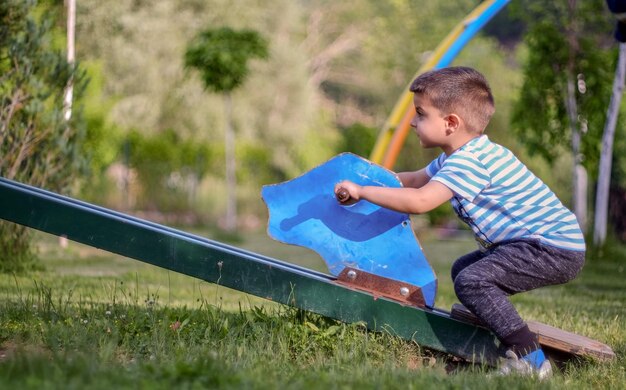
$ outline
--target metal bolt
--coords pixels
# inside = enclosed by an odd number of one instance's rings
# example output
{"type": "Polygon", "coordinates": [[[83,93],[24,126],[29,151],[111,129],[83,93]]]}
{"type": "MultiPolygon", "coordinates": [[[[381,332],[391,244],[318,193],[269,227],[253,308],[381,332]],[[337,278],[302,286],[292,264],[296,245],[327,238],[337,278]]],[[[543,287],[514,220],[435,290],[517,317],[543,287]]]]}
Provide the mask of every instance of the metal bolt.
{"type": "Polygon", "coordinates": [[[400,294],[405,297],[409,295],[409,289],[407,287],[403,287],[401,288],[400,289],[400,294]]]}
{"type": "Polygon", "coordinates": [[[348,279],[352,280],[356,279],[357,273],[353,270],[349,270],[351,271],[348,271],[347,275],[348,279]]]}

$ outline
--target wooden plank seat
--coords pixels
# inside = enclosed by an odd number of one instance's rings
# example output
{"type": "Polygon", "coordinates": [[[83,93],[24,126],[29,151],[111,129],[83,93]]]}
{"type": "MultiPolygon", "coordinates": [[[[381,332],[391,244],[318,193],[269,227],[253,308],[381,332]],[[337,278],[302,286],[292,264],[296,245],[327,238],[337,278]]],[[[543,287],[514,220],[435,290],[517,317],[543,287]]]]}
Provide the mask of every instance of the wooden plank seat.
{"type": "MultiPolygon", "coordinates": [[[[575,356],[584,357],[589,357],[604,361],[615,359],[615,354],[611,347],[596,340],[535,321],[527,321],[530,330],[538,336],[539,342],[548,354],[558,360],[564,360],[569,357],[575,356]]],[[[459,320],[468,323],[484,327],[484,325],[477,317],[461,304],[453,304],[451,312],[451,318],[459,320]]]]}

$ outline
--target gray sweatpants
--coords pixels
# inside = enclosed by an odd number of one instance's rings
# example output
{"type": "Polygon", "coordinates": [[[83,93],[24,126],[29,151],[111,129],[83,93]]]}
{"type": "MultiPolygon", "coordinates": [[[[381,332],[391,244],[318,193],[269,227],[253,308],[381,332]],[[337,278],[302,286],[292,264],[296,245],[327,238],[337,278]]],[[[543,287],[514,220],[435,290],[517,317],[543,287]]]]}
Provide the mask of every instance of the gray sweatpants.
{"type": "Polygon", "coordinates": [[[544,286],[560,284],[570,281],[581,271],[586,253],[566,250],[543,244],[537,240],[523,239],[501,243],[483,252],[475,251],[459,258],[452,266],[451,274],[456,294],[460,302],[484,322],[495,334],[501,340],[524,327],[525,323],[513,306],[508,298],[511,295],[544,286]]]}

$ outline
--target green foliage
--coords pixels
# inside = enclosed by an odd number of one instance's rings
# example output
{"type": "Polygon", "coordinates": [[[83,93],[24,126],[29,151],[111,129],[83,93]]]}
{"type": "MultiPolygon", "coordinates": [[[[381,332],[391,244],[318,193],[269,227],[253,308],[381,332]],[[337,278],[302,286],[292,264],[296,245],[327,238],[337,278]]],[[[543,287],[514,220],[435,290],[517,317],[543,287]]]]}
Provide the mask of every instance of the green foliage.
{"type": "Polygon", "coordinates": [[[131,131],[126,139],[127,157],[130,167],[136,170],[142,191],[146,192],[146,196],[140,197],[147,202],[137,205],[141,208],[155,209],[168,212],[190,210],[197,184],[207,172],[215,153],[213,149],[209,144],[192,140],[183,140],[174,130],[170,129],[159,134],[151,136],[144,135],[138,131],[131,131]],[[165,189],[162,191],[155,191],[155,189],[165,189]]]}
{"type": "MultiPolygon", "coordinates": [[[[411,0],[380,1],[372,0],[357,0],[350,2],[340,2],[324,0],[317,0],[306,3],[311,22],[307,30],[305,43],[311,46],[311,67],[314,72],[312,78],[316,77],[315,70],[321,73],[320,90],[336,106],[340,114],[342,107],[347,106],[358,112],[363,117],[356,119],[368,126],[379,127],[383,125],[385,117],[389,114],[400,94],[405,92],[413,76],[436,47],[446,36],[477,4],[472,0],[461,0],[450,2],[425,1],[418,4],[411,0]]],[[[341,127],[348,127],[354,119],[354,113],[346,118],[338,117],[337,121],[341,127]]]]}
{"type": "Polygon", "coordinates": [[[536,16],[528,19],[529,29],[526,38],[529,52],[524,68],[524,81],[515,109],[512,122],[522,142],[526,144],[531,152],[544,158],[551,163],[565,150],[571,150],[570,121],[566,110],[567,88],[568,78],[577,86],[576,99],[579,118],[576,124],[582,131],[581,152],[584,156],[583,163],[592,175],[596,175],[599,156],[599,147],[609,99],[616,55],[614,48],[607,45],[606,31],[610,31],[608,20],[602,17],[603,1],[581,2],[571,11],[563,2],[553,2],[545,6],[545,2],[530,2],[527,14],[536,16]],[[541,8],[541,17],[536,13],[541,8]]]}
{"type": "Polygon", "coordinates": [[[243,141],[238,143],[236,152],[238,164],[237,177],[238,182],[244,182],[251,184],[258,188],[262,185],[273,183],[277,180],[287,180],[288,178],[279,168],[273,165],[272,158],[272,150],[260,144],[243,141]]]}
{"type": "MultiPolygon", "coordinates": [[[[202,93],[202,83],[185,76],[184,50],[196,35],[198,26],[230,26],[237,31],[254,29],[268,40],[271,54],[266,61],[254,61],[245,88],[234,92],[233,124],[237,131],[238,142],[263,146],[270,151],[271,164],[277,174],[273,182],[299,174],[333,155],[340,130],[358,122],[375,129],[381,126],[396,100],[427,55],[476,4],[474,0],[448,2],[424,2],[416,14],[413,2],[406,0],[387,2],[360,0],[351,3],[320,0],[301,2],[278,0],[267,3],[252,0],[160,1],[158,8],[149,2],[120,1],[106,4],[96,0],[78,1],[78,40],[83,58],[101,62],[104,81],[101,94],[112,104],[106,119],[124,131],[135,128],[148,135],[171,127],[185,137],[191,136],[212,141],[223,139],[224,115],[218,96],[202,93]]],[[[258,189],[250,187],[248,197],[258,199],[258,189]]],[[[222,170],[216,164],[211,171],[221,175],[222,170]]]]}
{"type": "Polygon", "coordinates": [[[68,124],[63,118],[63,96],[68,80],[73,79],[78,97],[84,86],[84,74],[79,70],[74,70],[66,61],[62,53],[52,49],[50,39],[52,21],[46,13],[38,20],[31,15],[33,3],[20,1],[2,2],[0,10],[3,28],[0,43],[0,67],[2,71],[0,95],[2,109],[0,119],[2,134],[0,169],[3,176],[56,190],[66,190],[84,164],[84,158],[76,147],[83,136],[81,110],[75,110],[73,118],[68,124]]]}
{"type": "Polygon", "coordinates": [[[82,100],[84,104],[84,114],[86,125],[86,129],[85,140],[82,145],[84,154],[90,156],[89,161],[89,166],[92,177],[96,177],[102,174],[106,168],[119,158],[119,150],[121,149],[122,135],[120,129],[108,119],[108,114],[112,106],[112,101],[106,99],[101,95],[105,82],[102,67],[99,62],[88,62],[82,64],[90,78],[82,100]]]}
{"type": "Polygon", "coordinates": [[[267,58],[268,52],[266,40],[260,36],[257,32],[250,30],[236,31],[226,26],[215,30],[211,29],[203,31],[191,42],[185,53],[185,66],[199,69],[204,84],[207,89],[217,92],[230,92],[243,83],[249,71],[248,66],[248,60],[252,58],[267,58]]]}
{"type": "MultiPolygon", "coordinates": [[[[72,118],[69,122],[64,119],[63,101],[65,89],[71,79],[74,84],[74,96],[80,98],[85,84],[85,78],[82,70],[67,63],[62,53],[55,49],[53,42],[53,20],[50,14],[37,8],[34,1],[11,0],[0,2],[0,175],[7,178],[61,192],[69,190],[86,166],[86,158],[80,146],[84,136],[84,125],[79,106],[74,106],[72,118]]],[[[0,242],[1,261],[6,271],[8,264],[13,264],[20,270],[22,260],[33,259],[33,254],[29,253],[28,234],[24,229],[2,223],[0,242]]]]}
{"type": "Polygon", "coordinates": [[[21,273],[39,268],[35,251],[31,246],[31,232],[25,227],[4,221],[0,221],[0,273],[21,273]]]}
{"type": "Polygon", "coordinates": [[[338,148],[338,152],[350,152],[366,158],[368,158],[376,141],[379,129],[366,126],[360,123],[356,123],[341,131],[342,138],[338,148]]]}
{"type": "MultiPolygon", "coordinates": [[[[615,187],[624,189],[626,186],[626,153],[620,152],[626,150],[626,137],[622,137],[618,136],[619,132],[618,131],[614,140],[614,147],[612,170],[611,182],[615,187]],[[619,150],[619,153],[614,152],[619,150]]],[[[626,107],[626,104],[623,103],[621,113],[626,112],[623,107],[626,107]]],[[[619,129],[619,121],[617,127],[616,125],[616,129],[619,129]]],[[[623,115],[620,115],[620,118],[623,118],[623,115]]]]}
{"type": "MultiPolygon", "coordinates": [[[[174,129],[182,138],[217,144],[222,142],[226,117],[219,96],[205,93],[201,79],[187,77],[193,67],[185,66],[185,50],[197,36],[199,28],[229,26],[235,31],[254,30],[267,39],[269,56],[266,61],[251,61],[245,88],[233,91],[233,127],[236,131],[239,187],[238,198],[243,209],[264,211],[255,179],[263,172],[261,182],[278,182],[300,174],[342,150],[343,131],[356,123],[372,128],[379,128],[419,67],[446,36],[478,3],[474,0],[420,3],[418,13],[412,0],[339,2],[324,0],[300,2],[277,0],[272,2],[211,0],[162,0],[157,4],[125,0],[106,4],[98,0],[78,1],[78,41],[81,58],[98,67],[90,75],[94,83],[101,80],[102,124],[114,126],[122,133],[135,129],[146,135],[159,134],[167,129],[174,129]],[[243,161],[249,151],[254,164],[243,161]]],[[[502,48],[492,30],[492,35],[478,34],[461,53],[453,64],[475,66],[488,77],[496,95],[497,112],[488,131],[490,137],[521,154],[524,144],[509,130],[512,100],[523,85],[519,54],[528,48],[510,41],[502,48]]],[[[533,0],[515,0],[503,12],[512,11],[496,30],[506,31],[513,40],[518,32],[510,22],[522,20],[529,27],[544,19],[560,27],[568,17],[563,12],[565,1],[543,2],[533,0]]],[[[576,2],[585,19],[606,20],[606,29],[602,33],[602,24],[587,22],[579,30],[593,38],[605,34],[607,42],[593,40],[600,49],[612,43],[613,21],[600,0],[576,2]]],[[[221,208],[226,194],[220,191],[224,174],[223,150],[216,147],[210,170],[201,186],[205,210],[221,208]]],[[[422,151],[414,135],[410,135],[396,167],[400,170],[416,169],[434,158],[433,151],[422,151]]],[[[613,53],[592,73],[584,73],[588,96],[610,96],[597,87],[604,78],[598,69],[613,71],[613,53]]],[[[542,179],[567,184],[571,175],[565,170],[555,171],[537,155],[524,161],[534,169],[538,166],[548,172],[542,179]]],[[[606,111],[602,101],[594,98],[584,112],[590,133],[600,129],[588,114],[603,115],[606,111]]],[[[590,150],[597,140],[585,136],[586,163],[594,164],[590,150]]],[[[531,109],[520,111],[531,119],[535,114],[531,109]]],[[[569,136],[562,136],[559,141],[567,145],[569,136]]],[[[540,128],[547,129],[549,122],[541,122],[540,128]]],[[[598,61],[581,56],[581,61],[598,61]]],[[[549,66],[542,66],[546,71],[554,73],[549,66]]],[[[488,25],[498,27],[497,19],[488,25]]],[[[625,164],[616,160],[616,167],[625,164]]]]}
{"type": "Polygon", "coordinates": [[[235,137],[233,126],[231,92],[243,83],[249,71],[248,66],[248,60],[252,58],[266,58],[268,54],[267,42],[255,31],[250,30],[236,31],[228,27],[223,27],[219,29],[209,29],[201,32],[189,45],[185,53],[185,66],[195,68],[200,71],[205,88],[223,94],[226,115],[225,138],[225,147],[227,200],[225,229],[233,233],[237,227],[237,213],[236,166],[235,137]]]}

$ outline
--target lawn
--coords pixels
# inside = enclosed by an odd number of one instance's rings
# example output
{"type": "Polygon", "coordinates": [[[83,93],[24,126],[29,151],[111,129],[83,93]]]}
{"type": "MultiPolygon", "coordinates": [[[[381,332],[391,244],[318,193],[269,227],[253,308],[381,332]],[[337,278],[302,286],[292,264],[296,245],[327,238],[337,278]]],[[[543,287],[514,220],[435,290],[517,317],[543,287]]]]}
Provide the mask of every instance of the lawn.
{"type": "MultiPolygon", "coordinates": [[[[44,270],[25,275],[0,275],[0,388],[220,388],[415,388],[581,388],[626,389],[626,279],[625,247],[616,247],[600,256],[591,256],[579,278],[566,285],[546,288],[512,297],[522,316],[587,336],[609,344],[618,356],[613,362],[572,361],[562,367],[550,381],[540,383],[528,378],[497,377],[489,367],[461,364],[451,357],[386,334],[366,331],[360,324],[346,324],[286,307],[219,286],[71,242],[67,248],[60,247],[56,237],[37,232],[36,238],[44,270]]],[[[426,254],[439,277],[437,307],[448,309],[456,301],[448,275],[451,263],[458,256],[474,248],[473,242],[465,237],[443,241],[430,232],[419,236],[426,254]]],[[[324,262],[312,251],[274,242],[262,232],[248,234],[235,246],[325,272],[324,262]]]]}

